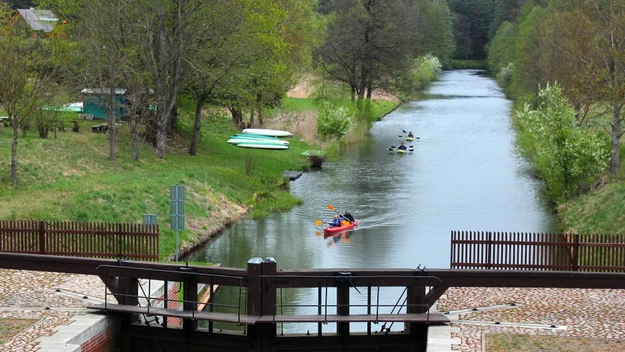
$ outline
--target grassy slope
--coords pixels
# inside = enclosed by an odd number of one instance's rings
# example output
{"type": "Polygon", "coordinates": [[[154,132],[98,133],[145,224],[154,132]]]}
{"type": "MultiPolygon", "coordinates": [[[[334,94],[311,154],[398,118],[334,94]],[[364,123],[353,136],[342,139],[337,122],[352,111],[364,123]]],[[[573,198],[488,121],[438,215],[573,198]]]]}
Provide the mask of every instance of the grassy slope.
{"type": "MultiPolygon", "coordinates": [[[[617,175],[603,178],[607,183],[603,186],[594,188],[576,197],[570,199],[559,205],[558,210],[561,230],[566,232],[602,234],[625,234],[625,185],[623,181],[625,177],[625,146],[622,139],[620,150],[620,168],[617,175]]],[[[599,122],[604,128],[609,129],[609,124],[612,116],[592,116],[603,111],[603,107],[594,107],[590,112],[590,120],[599,122]]],[[[601,132],[602,130],[593,125],[593,129],[601,132]]]]}
{"type": "Polygon", "coordinates": [[[236,132],[226,121],[215,121],[205,126],[198,157],[187,155],[186,141],[170,141],[165,160],[157,159],[151,147],[142,147],[140,162],[130,161],[130,147],[127,127],[123,126],[120,132],[118,160],[108,161],[108,142],[104,134],[91,133],[89,126],[96,123],[83,121],[80,133],[60,132],[57,139],[39,139],[33,131],[19,141],[19,176],[21,184],[18,188],[9,187],[9,178],[11,131],[5,127],[0,140],[0,219],[42,219],[115,222],[140,222],[143,214],[157,214],[164,239],[161,245],[161,253],[165,255],[173,251],[172,233],[167,229],[169,185],[182,184],[187,187],[186,224],[190,231],[185,231],[180,238],[190,241],[191,236],[218,228],[224,223],[233,221],[245,211],[244,207],[254,207],[252,215],[262,215],[269,211],[285,210],[300,202],[288,193],[288,184],[280,174],[284,169],[301,170],[306,161],[298,154],[309,148],[295,138],[291,138],[291,149],[283,151],[248,150],[225,143],[228,136],[236,132]],[[252,176],[246,175],[246,160],[254,165],[252,176]]]}
{"type": "MultiPolygon", "coordinates": [[[[198,236],[218,230],[225,224],[235,221],[248,210],[251,216],[264,216],[269,212],[287,210],[301,202],[288,192],[288,183],[280,172],[287,170],[301,170],[308,165],[300,153],[312,147],[294,138],[290,138],[290,150],[259,150],[238,148],[225,142],[229,136],[237,132],[231,125],[230,120],[216,118],[203,122],[203,133],[197,157],[187,154],[188,142],[179,138],[169,142],[165,160],[157,159],[152,147],[142,146],[139,162],[133,162],[130,158],[129,132],[125,124],[119,134],[117,161],[108,161],[108,135],[91,132],[90,126],[102,121],[80,121],[80,133],[59,132],[56,140],[52,134],[47,140],[38,138],[36,131],[30,131],[26,137],[20,136],[18,149],[20,186],[16,188],[9,186],[9,178],[12,129],[0,127],[0,219],[37,219],[109,222],[142,222],[142,214],[157,214],[161,230],[161,257],[165,258],[175,251],[175,235],[168,227],[169,209],[169,185],[186,185],[186,230],[180,234],[181,243],[191,244],[198,236]],[[247,175],[247,169],[251,169],[251,175],[247,175]]],[[[309,109],[313,104],[299,99],[291,103],[290,109],[309,109]]]]}

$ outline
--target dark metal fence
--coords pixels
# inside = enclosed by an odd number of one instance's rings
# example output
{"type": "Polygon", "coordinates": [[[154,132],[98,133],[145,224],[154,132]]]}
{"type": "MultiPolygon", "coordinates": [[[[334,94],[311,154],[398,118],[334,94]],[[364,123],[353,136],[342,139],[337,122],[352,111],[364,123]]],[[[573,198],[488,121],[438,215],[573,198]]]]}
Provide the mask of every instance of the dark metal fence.
{"type": "Polygon", "coordinates": [[[567,234],[539,233],[493,232],[451,231],[451,252],[450,269],[488,269],[551,270],[609,272],[625,272],[625,235],[567,234]]]}
{"type": "Polygon", "coordinates": [[[158,225],[152,225],[117,223],[65,222],[26,220],[0,220],[0,251],[5,252],[41,254],[103,258],[124,258],[134,260],[159,261],[159,232],[158,225]]]}

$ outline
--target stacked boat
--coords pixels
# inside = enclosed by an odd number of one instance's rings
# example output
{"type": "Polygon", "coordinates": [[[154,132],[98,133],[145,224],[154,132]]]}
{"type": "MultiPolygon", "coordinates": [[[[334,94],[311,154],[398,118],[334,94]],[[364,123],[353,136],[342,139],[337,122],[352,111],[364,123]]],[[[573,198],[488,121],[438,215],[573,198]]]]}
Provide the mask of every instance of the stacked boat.
{"type": "Polygon", "coordinates": [[[289,136],[293,135],[286,131],[259,129],[246,129],[241,133],[230,137],[227,142],[243,148],[264,149],[284,150],[289,148],[289,142],[276,137],[279,136],[289,136]]]}

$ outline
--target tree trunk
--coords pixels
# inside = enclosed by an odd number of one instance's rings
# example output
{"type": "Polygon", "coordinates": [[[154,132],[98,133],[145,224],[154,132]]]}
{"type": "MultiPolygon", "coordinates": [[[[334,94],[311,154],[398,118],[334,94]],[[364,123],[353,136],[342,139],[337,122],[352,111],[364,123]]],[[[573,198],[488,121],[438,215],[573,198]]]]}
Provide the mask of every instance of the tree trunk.
{"type": "Polygon", "coordinates": [[[260,126],[262,129],[264,125],[264,121],[262,113],[262,104],[259,103],[258,108],[258,117],[260,126]]]}
{"type": "Polygon", "coordinates": [[[620,145],[619,141],[621,133],[621,124],[620,113],[623,105],[613,105],[613,118],[611,134],[611,155],[610,170],[611,174],[616,175],[620,167],[620,145]]]}
{"type": "Polygon", "coordinates": [[[200,134],[201,130],[201,115],[203,106],[205,102],[205,97],[199,97],[196,101],[196,107],[194,124],[189,154],[195,156],[197,152],[199,141],[200,134]]]}
{"type": "Polygon", "coordinates": [[[158,126],[157,128],[157,126],[155,113],[154,111],[150,111],[151,116],[152,115],[146,123],[146,127],[145,142],[153,146],[154,147],[156,147],[157,133],[158,126]]]}
{"type": "Polygon", "coordinates": [[[133,161],[138,161],[139,159],[139,136],[137,132],[138,122],[138,118],[136,115],[132,117],[131,122],[131,127],[130,131],[131,135],[131,142],[132,146],[131,157],[133,161]]]}
{"type": "Polygon", "coordinates": [[[11,158],[11,182],[13,186],[17,186],[18,182],[17,173],[18,162],[17,149],[19,135],[18,118],[14,116],[10,116],[9,118],[12,122],[13,132],[12,151],[11,158]]]}
{"type": "Polygon", "coordinates": [[[109,143],[109,160],[116,160],[116,131],[115,110],[116,112],[115,103],[115,89],[113,84],[113,88],[109,87],[110,93],[107,97],[109,101],[107,112],[107,127],[109,143]]]}
{"type": "Polygon", "coordinates": [[[174,105],[172,109],[171,115],[169,120],[170,120],[168,125],[167,132],[168,135],[172,135],[178,132],[178,128],[177,124],[178,120],[178,114],[177,105],[174,105]]]}
{"type": "Polygon", "coordinates": [[[232,106],[234,107],[228,107],[228,108],[232,115],[233,123],[236,127],[242,129],[242,127],[245,128],[242,122],[242,114],[241,110],[236,107],[232,106]]]}
{"type": "Polygon", "coordinates": [[[254,123],[255,107],[253,103],[251,106],[250,113],[249,127],[253,126],[254,123]]]}
{"type": "Polygon", "coordinates": [[[156,154],[159,159],[164,159],[165,155],[166,140],[167,134],[167,124],[168,120],[160,115],[157,120],[156,143],[156,154]]]}

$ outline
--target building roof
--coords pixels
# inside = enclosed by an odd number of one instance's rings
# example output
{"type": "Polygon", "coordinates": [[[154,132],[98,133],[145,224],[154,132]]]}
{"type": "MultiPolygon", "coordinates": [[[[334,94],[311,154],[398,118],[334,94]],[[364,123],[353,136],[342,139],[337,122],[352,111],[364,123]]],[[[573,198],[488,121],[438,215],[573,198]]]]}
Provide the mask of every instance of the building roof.
{"type": "Polygon", "coordinates": [[[19,9],[17,10],[23,18],[34,31],[43,31],[47,33],[52,32],[58,21],[58,18],[54,15],[52,11],[48,10],[40,10],[32,8],[28,9],[19,9]]]}
{"type": "MultiPolygon", "coordinates": [[[[109,94],[110,90],[109,88],[85,88],[83,89],[82,89],[81,93],[86,94],[109,94]]],[[[128,90],[125,88],[115,88],[115,94],[118,95],[123,95],[128,90]]]]}

